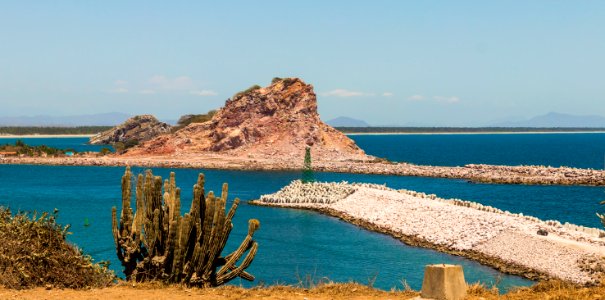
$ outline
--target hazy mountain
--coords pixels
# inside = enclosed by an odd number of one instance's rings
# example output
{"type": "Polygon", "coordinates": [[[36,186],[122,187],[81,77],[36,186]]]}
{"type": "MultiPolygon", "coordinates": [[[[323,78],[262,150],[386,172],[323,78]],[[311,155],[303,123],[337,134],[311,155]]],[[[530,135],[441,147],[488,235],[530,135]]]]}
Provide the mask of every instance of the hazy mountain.
{"type": "Polygon", "coordinates": [[[83,115],[61,116],[51,116],[45,115],[10,117],[0,117],[0,126],[58,126],[62,127],[85,126],[114,126],[124,122],[126,120],[132,116],[122,113],[111,112],[113,113],[107,113],[83,115]]]}
{"type": "Polygon", "coordinates": [[[564,127],[605,128],[605,117],[596,115],[575,115],[552,112],[547,114],[534,117],[523,121],[507,122],[496,123],[491,125],[497,127],[555,127],[564,128],[564,127]]]}
{"type": "Polygon", "coordinates": [[[327,124],[333,127],[369,127],[370,125],[364,121],[352,118],[342,116],[326,121],[327,124]]]}

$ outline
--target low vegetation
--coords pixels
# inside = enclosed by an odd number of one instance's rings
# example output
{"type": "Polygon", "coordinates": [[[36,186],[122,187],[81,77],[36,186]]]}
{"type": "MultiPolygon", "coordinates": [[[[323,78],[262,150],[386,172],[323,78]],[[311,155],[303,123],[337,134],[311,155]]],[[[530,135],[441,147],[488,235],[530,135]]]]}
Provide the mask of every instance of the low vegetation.
{"type": "Polygon", "coordinates": [[[59,135],[63,134],[76,135],[80,134],[85,135],[94,134],[108,130],[112,128],[111,126],[81,126],[77,127],[0,127],[0,135],[4,134],[9,135],[59,135]]]}
{"type": "Polygon", "coordinates": [[[253,219],[249,221],[248,233],[238,248],[230,254],[222,256],[222,252],[226,244],[233,225],[231,221],[239,204],[239,198],[234,200],[230,210],[226,211],[228,189],[225,183],[220,197],[215,197],[212,191],[205,195],[204,184],[204,175],[200,174],[194,188],[190,212],[181,217],[180,189],[176,187],[175,174],[170,173],[170,179],[163,182],[161,177],[155,176],[149,170],[137,177],[135,192],[135,211],[131,206],[132,190],[131,185],[132,173],[128,167],[122,179],[122,211],[118,222],[116,206],[112,211],[112,227],[117,256],[122,263],[127,280],[139,282],[154,281],[183,284],[188,286],[209,287],[222,285],[238,277],[251,281],[255,278],[245,271],[254,258],[258,247],[258,243],[251,238],[260,225],[258,220],[253,219]]]}
{"type": "Polygon", "coordinates": [[[77,152],[72,149],[60,149],[43,145],[36,146],[32,146],[25,144],[22,140],[18,140],[12,145],[10,144],[0,145],[0,152],[10,153],[14,153],[19,156],[23,155],[24,156],[34,157],[45,156],[51,156],[55,157],[60,156],[64,156],[68,153],[76,154],[77,152]]]}
{"type": "Polygon", "coordinates": [[[233,99],[239,98],[242,96],[247,94],[251,92],[262,88],[261,86],[257,85],[253,85],[247,89],[239,92],[235,94],[232,98],[233,99]]]}
{"type": "MultiPolygon", "coordinates": [[[[112,144],[112,146],[118,154],[125,152],[126,150],[135,146],[139,144],[139,141],[137,140],[131,139],[124,142],[117,142],[112,144]]],[[[109,153],[101,154],[103,153],[100,154],[105,155],[109,153]]]]}
{"type": "Polygon", "coordinates": [[[212,119],[212,117],[216,114],[217,110],[211,110],[204,114],[194,114],[184,115],[180,117],[177,123],[177,125],[172,128],[172,132],[174,132],[183,128],[192,123],[203,123],[208,121],[212,119]]]}
{"type": "Polygon", "coordinates": [[[108,271],[106,263],[100,264],[95,264],[90,257],[85,255],[77,248],[66,241],[68,227],[63,227],[56,223],[57,211],[51,214],[45,213],[40,216],[34,214],[30,216],[24,213],[11,214],[10,210],[0,207],[0,285],[7,288],[16,289],[39,287],[81,288],[94,287],[105,287],[111,284],[115,278],[112,272],[108,271]]]}
{"type": "Polygon", "coordinates": [[[586,300],[601,299],[605,293],[605,285],[602,283],[597,286],[587,287],[579,286],[557,280],[550,280],[537,283],[530,287],[516,288],[511,290],[504,294],[500,295],[495,287],[489,288],[483,285],[479,284],[470,285],[467,299],[483,299],[487,300],[496,299],[521,300],[534,299],[553,299],[586,300]]]}

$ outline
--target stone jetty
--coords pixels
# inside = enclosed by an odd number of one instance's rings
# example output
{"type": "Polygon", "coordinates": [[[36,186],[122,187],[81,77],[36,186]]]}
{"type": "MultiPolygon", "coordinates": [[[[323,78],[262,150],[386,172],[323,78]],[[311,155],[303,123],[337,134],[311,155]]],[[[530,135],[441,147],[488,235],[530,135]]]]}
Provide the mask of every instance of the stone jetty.
{"type": "MultiPolygon", "coordinates": [[[[605,186],[605,171],[601,170],[572,168],[568,167],[526,166],[477,165],[473,164],[458,167],[417,165],[406,163],[389,163],[381,160],[369,161],[359,161],[341,160],[335,157],[329,160],[318,159],[313,161],[313,167],[314,171],[345,173],[430,177],[460,179],[483,183],[545,185],[572,185],[605,186]]],[[[125,156],[98,156],[94,154],[72,157],[8,157],[0,158],[0,164],[66,165],[71,166],[126,166],[183,168],[225,169],[236,170],[297,171],[302,169],[302,162],[298,157],[261,155],[234,156],[228,153],[214,153],[202,152],[195,154],[188,154],[125,156]]]]}
{"type": "Polygon", "coordinates": [[[314,210],[337,217],[367,229],[391,235],[407,244],[435,249],[447,253],[463,256],[493,267],[507,273],[519,275],[531,279],[555,278],[579,284],[595,284],[605,273],[605,231],[551,220],[544,221],[535,217],[513,213],[477,203],[458,199],[442,199],[435,195],[406,190],[394,190],[382,185],[349,183],[304,183],[295,181],[276,193],[263,196],[252,204],[314,210]]]}

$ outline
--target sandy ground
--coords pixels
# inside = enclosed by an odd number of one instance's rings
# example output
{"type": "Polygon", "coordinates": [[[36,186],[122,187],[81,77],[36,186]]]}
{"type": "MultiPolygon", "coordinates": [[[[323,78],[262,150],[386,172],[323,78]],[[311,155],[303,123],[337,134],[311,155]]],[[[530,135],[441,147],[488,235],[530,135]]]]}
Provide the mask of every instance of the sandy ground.
{"type": "Polygon", "coordinates": [[[605,232],[599,229],[582,227],[571,224],[562,224],[556,221],[543,221],[534,217],[505,212],[495,208],[457,199],[452,200],[440,199],[435,196],[404,190],[399,191],[376,185],[354,185],[343,183],[323,183],[303,184],[296,181],[277,193],[261,197],[259,202],[270,205],[313,209],[348,220],[361,226],[387,233],[414,244],[468,257],[507,271],[533,279],[542,278],[555,278],[580,284],[592,283],[599,281],[605,266],[605,239],[599,237],[605,232]],[[539,230],[547,231],[548,235],[538,235],[539,230]],[[507,264],[515,266],[514,270],[506,269],[507,264]]]}
{"type": "Polygon", "coordinates": [[[101,289],[82,290],[60,289],[51,289],[39,288],[21,291],[5,289],[0,289],[0,299],[65,299],[69,300],[82,299],[122,299],[126,300],[139,299],[214,299],[220,300],[225,299],[265,299],[269,300],[288,299],[316,299],[320,300],[335,299],[410,299],[416,296],[416,292],[386,292],[354,284],[337,284],[309,290],[300,288],[286,287],[275,287],[247,289],[236,287],[224,287],[209,289],[205,289],[173,287],[151,287],[144,285],[140,287],[124,286],[119,286],[101,289]]]}

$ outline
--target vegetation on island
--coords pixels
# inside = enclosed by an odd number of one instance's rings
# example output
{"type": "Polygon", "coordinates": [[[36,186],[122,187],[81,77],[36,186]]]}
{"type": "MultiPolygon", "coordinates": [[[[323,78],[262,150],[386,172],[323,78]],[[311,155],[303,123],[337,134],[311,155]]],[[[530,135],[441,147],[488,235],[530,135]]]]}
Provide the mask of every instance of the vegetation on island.
{"type": "Polygon", "coordinates": [[[14,145],[8,144],[0,145],[0,152],[10,153],[14,153],[19,156],[39,157],[40,156],[51,156],[55,157],[60,156],[64,156],[69,153],[74,154],[78,153],[73,149],[62,149],[46,146],[47,145],[31,146],[26,144],[21,140],[17,140],[14,145]]]}
{"type": "Polygon", "coordinates": [[[233,99],[239,98],[240,97],[251,92],[262,88],[260,85],[256,84],[247,89],[239,92],[235,94],[232,98],[233,99]]]}
{"type": "Polygon", "coordinates": [[[42,215],[21,213],[13,215],[9,209],[0,207],[0,286],[16,289],[39,287],[77,288],[104,287],[112,284],[115,278],[114,274],[107,269],[108,263],[104,262],[99,264],[94,263],[90,256],[84,255],[81,250],[66,241],[69,226],[63,227],[56,222],[58,214],[57,210],[50,214],[44,212],[42,215]]]}
{"type": "Polygon", "coordinates": [[[172,132],[174,132],[183,128],[192,123],[203,123],[208,121],[212,119],[212,118],[217,112],[217,110],[211,110],[204,114],[190,114],[181,116],[178,121],[176,126],[172,127],[172,132]]]}
{"type": "MultiPolygon", "coordinates": [[[[139,141],[134,139],[131,139],[124,142],[116,142],[112,144],[112,147],[115,149],[116,153],[120,154],[124,152],[128,149],[133,147],[139,144],[139,141]]],[[[102,152],[104,152],[103,150],[102,148],[102,152]]]]}
{"type": "Polygon", "coordinates": [[[18,126],[12,127],[0,127],[0,136],[3,135],[89,135],[96,134],[108,130],[112,128],[112,126],[89,126],[67,127],[48,127],[26,126],[18,126]]]}
{"type": "Polygon", "coordinates": [[[215,197],[212,191],[205,195],[204,185],[205,179],[203,174],[199,174],[197,182],[194,186],[190,212],[181,217],[180,189],[176,187],[175,174],[171,172],[169,180],[162,182],[161,176],[154,176],[150,170],[138,175],[136,182],[134,211],[131,206],[132,184],[132,174],[128,167],[122,179],[122,208],[119,222],[116,207],[112,208],[112,228],[117,255],[123,266],[126,279],[137,282],[156,281],[184,284],[188,286],[209,287],[222,285],[238,277],[251,281],[255,278],[245,271],[254,258],[259,244],[251,238],[260,225],[259,221],[255,219],[249,220],[248,233],[238,248],[229,255],[221,255],[233,226],[231,221],[239,204],[239,198],[235,199],[229,211],[226,211],[228,188],[224,183],[220,197],[215,197]]]}

